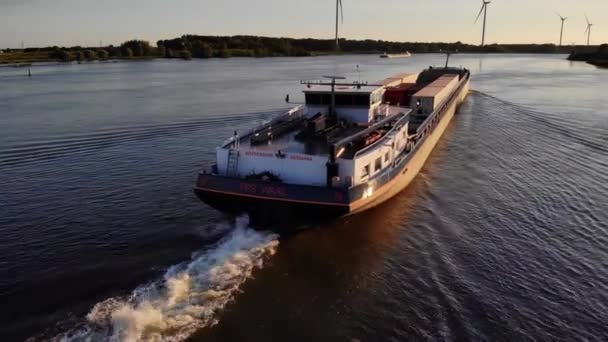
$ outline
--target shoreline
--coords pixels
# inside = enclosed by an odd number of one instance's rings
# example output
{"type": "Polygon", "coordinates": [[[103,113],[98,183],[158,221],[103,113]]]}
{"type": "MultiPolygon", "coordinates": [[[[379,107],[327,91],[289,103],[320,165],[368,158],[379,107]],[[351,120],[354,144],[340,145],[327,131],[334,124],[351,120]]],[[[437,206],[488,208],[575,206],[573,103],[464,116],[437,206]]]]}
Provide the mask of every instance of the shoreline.
{"type": "Polygon", "coordinates": [[[595,66],[601,68],[608,68],[608,59],[603,59],[605,60],[593,60],[587,61],[587,63],[595,66]]]}
{"type": "Polygon", "coordinates": [[[589,53],[595,50],[596,46],[558,46],[554,44],[490,44],[482,46],[458,42],[399,42],[379,40],[360,40],[340,39],[339,43],[331,39],[291,38],[280,38],[257,36],[216,36],[184,35],[175,39],[158,40],[155,44],[144,40],[129,40],[117,46],[112,45],[91,47],[79,46],[63,47],[55,46],[0,50],[0,64],[27,64],[43,62],[85,62],[99,60],[144,60],[158,58],[191,60],[195,59],[246,57],[262,58],[271,57],[306,57],[352,55],[367,55],[398,54],[408,51],[413,54],[439,53],[450,52],[462,54],[562,54],[581,52],[589,53]]]}
{"type": "MultiPolygon", "coordinates": [[[[277,58],[298,58],[315,57],[338,56],[372,55],[376,55],[380,58],[381,53],[373,52],[341,53],[323,53],[313,54],[309,56],[266,56],[262,57],[242,56],[223,57],[193,58],[186,59],[180,58],[169,58],[157,56],[152,56],[128,58],[111,58],[102,60],[98,59],[79,61],[62,61],[50,58],[44,59],[29,60],[22,62],[18,62],[18,60],[2,60],[0,54],[0,68],[23,68],[39,66],[54,65],[94,64],[112,64],[124,62],[142,62],[160,60],[190,60],[194,59],[199,60],[217,60],[237,58],[249,58],[262,59],[266,58],[270,59],[277,58]]],[[[525,55],[529,54],[548,55],[567,55],[567,53],[557,52],[533,53],[535,52],[461,52],[460,55],[525,55]]],[[[420,52],[411,55],[432,55],[441,54],[441,52],[420,52]]],[[[603,65],[607,65],[608,61],[600,61],[603,65]]],[[[592,64],[592,61],[582,61],[592,64]]]]}
{"type": "Polygon", "coordinates": [[[596,51],[572,52],[568,57],[568,60],[572,61],[576,61],[585,62],[600,68],[608,68],[608,44],[600,45],[596,51]]]}

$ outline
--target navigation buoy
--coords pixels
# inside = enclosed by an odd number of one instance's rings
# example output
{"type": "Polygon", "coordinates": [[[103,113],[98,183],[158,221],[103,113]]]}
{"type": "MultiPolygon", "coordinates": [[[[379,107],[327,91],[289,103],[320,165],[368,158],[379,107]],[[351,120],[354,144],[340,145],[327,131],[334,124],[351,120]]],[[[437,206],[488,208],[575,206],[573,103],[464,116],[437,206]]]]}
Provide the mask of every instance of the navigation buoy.
{"type": "Polygon", "coordinates": [[[31,70],[31,68],[28,68],[28,77],[32,77],[31,70]]]}

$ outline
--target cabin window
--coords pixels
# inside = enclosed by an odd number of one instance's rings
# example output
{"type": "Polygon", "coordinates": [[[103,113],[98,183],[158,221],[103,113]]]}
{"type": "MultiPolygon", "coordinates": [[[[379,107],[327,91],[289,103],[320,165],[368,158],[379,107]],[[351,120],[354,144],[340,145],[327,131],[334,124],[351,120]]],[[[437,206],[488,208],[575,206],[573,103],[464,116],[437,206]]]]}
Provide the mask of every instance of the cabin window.
{"type": "Polygon", "coordinates": [[[370,95],[358,95],[354,96],[354,105],[357,106],[362,106],[369,107],[370,105],[370,95]]]}
{"type": "MultiPolygon", "coordinates": [[[[335,94],[335,100],[336,106],[359,106],[370,107],[370,94],[357,95],[349,94],[335,94]]],[[[331,105],[331,94],[306,94],[305,97],[307,105],[320,105],[327,106],[331,105]]]]}
{"type": "Polygon", "coordinates": [[[311,105],[320,105],[321,103],[321,96],[318,94],[306,94],[305,99],[306,97],[306,104],[311,105]]]}
{"type": "Polygon", "coordinates": [[[387,164],[389,161],[389,157],[390,159],[389,154],[389,152],[386,152],[385,155],[384,160],[387,164]]]}
{"type": "Polygon", "coordinates": [[[382,158],[377,158],[375,162],[375,166],[374,171],[377,172],[381,170],[382,168],[382,158]]]}
{"type": "Polygon", "coordinates": [[[339,106],[352,106],[354,101],[353,96],[351,95],[336,95],[336,105],[339,106]]]}
{"type": "Polygon", "coordinates": [[[331,103],[331,95],[329,94],[306,94],[305,99],[306,97],[306,104],[309,105],[330,105],[331,103]]]}
{"type": "Polygon", "coordinates": [[[369,164],[365,166],[362,171],[362,175],[361,178],[363,179],[369,177],[370,171],[370,166],[369,164]]]}
{"type": "Polygon", "coordinates": [[[322,104],[325,105],[331,105],[331,94],[322,94],[321,96],[322,100],[322,104]]]}

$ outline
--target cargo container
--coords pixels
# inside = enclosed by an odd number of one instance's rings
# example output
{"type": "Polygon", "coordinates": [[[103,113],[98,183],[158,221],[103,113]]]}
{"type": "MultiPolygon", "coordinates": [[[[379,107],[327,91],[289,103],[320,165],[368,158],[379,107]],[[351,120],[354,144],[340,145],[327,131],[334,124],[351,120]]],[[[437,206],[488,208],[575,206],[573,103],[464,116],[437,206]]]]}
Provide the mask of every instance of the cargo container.
{"type": "Polygon", "coordinates": [[[403,83],[398,86],[386,88],[384,95],[383,102],[395,106],[407,106],[410,104],[412,95],[416,93],[421,88],[414,83],[403,83]]]}
{"type": "Polygon", "coordinates": [[[412,96],[410,105],[414,110],[415,114],[428,114],[434,111],[439,104],[441,104],[458,85],[458,75],[444,75],[423,88],[412,96]]]}
{"type": "Polygon", "coordinates": [[[398,86],[405,83],[416,83],[418,76],[418,74],[401,73],[402,74],[397,74],[385,79],[375,82],[375,84],[381,85],[387,87],[393,87],[398,86]]]}

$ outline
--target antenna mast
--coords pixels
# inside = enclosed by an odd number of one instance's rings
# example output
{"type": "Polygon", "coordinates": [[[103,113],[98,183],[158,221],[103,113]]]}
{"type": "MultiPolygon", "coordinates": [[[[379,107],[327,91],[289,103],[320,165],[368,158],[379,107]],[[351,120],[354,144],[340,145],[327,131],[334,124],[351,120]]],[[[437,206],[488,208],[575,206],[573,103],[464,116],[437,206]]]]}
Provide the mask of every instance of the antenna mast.
{"type": "Polygon", "coordinates": [[[445,69],[447,69],[449,64],[449,60],[451,55],[451,52],[450,51],[446,51],[446,60],[445,69]]]}
{"type": "Polygon", "coordinates": [[[331,118],[336,116],[335,105],[335,92],[336,80],[344,80],[345,78],[346,77],[334,76],[323,76],[324,78],[331,79],[331,101],[330,114],[331,118]]]}
{"type": "Polygon", "coordinates": [[[336,50],[339,50],[339,0],[336,0],[336,34],[335,38],[336,50]]]}

